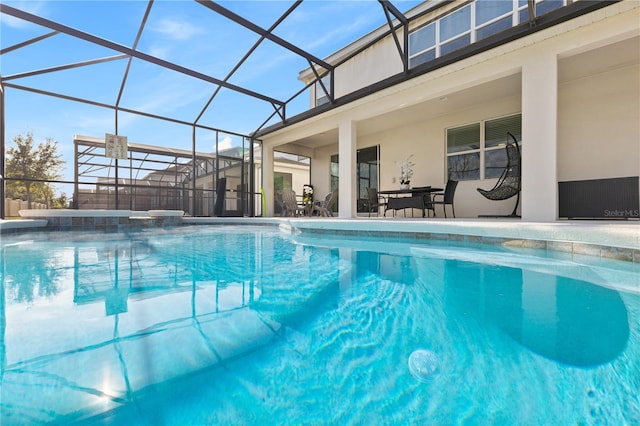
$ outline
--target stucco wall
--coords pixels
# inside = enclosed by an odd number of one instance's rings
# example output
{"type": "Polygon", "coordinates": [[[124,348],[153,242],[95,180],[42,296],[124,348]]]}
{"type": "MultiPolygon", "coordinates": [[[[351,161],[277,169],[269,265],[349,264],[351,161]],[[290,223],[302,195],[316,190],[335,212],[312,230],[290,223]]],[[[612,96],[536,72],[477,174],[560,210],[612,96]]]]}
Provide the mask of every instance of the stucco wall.
{"type": "Polygon", "coordinates": [[[398,52],[392,38],[389,37],[384,40],[379,42],[355,57],[335,69],[335,91],[336,97],[340,97],[357,90],[375,83],[398,73],[402,72],[402,63],[398,52]]]}
{"type": "Polygon", "coordinates": [[[640,66],[630,66],[624,68],[564,83],[559,88],[558,137],[558,181],[635,176],[640,175],[640,66]]]}
{"type": "Polygon", "coordinates": [[[322,197],[330,192],[330,161],[331,155],[339,153],[338,152],[337,140],[335,146],[328,146],[321,148],[315,150],[312,160],[311,179],[314,186],[315,198],[322,197]]]}

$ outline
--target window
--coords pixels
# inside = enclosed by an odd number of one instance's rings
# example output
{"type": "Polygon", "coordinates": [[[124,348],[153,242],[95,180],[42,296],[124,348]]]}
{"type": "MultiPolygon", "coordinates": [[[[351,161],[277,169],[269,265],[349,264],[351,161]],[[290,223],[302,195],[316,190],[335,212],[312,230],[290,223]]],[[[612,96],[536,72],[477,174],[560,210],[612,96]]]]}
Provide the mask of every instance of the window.
{"type": "Polygon", "coordinates": [[[409,49],[410,53],[409,64],[410,67],[435,59],[436,55],[436,23],[432,23],[416,31],[412,32],[409,36],[409,49]]]}
{"type": "Polygon", "coordinates": [[[328,74],[321,78],[322,85],[318,82],[315,83],[315,90],[316,102],[315,106],[319,106],[324,104],[329,103],[329,98],[325,92],[322,86],[323,84],[327,91],[331,91],[330,85],[331,81],[330,74],[328,74]]]}
{"type": "MultiPolygon", "coordinates": [[[[508,29],[529,19],[527,0],[478,0],[445,15],[423,27],[416,29],[409,34],[409,66],[414,67],[508,29]]],[[[536,17],[564,6],[568,0],[536,0],[535,5],[536,17]]]]}
{"type": "Polygon", "coordinates": [[[463,126],[447,129],[447,163],[448,179],[457,180],[474,180],[496,178],[502,173],[507,161],[504,147],[508,139],[507,131],[512,133],[519,142],[521,138],[521,114],[488,120],[463,126]]]}
{"type": "Polygon", "coordinates": [[[536,2],[535,6],[536,12],[536,16],[539,16],[545,14],[563,6],[564,6],[564,0],[543,0],[536,2]]]}
{"type": "Polygon", "coordinates": [[[357,209],[358,212],[367,212],[366,205],[366,201],[368,198],[367,188],[371,187],[378,188],[379,146],[375,146],[357,150],[357,159],[356,163],[357,167],[358,187],[357,200],[358,198],[357,209]]]}
{"type": "Polygon", "coordinates": [[[506,153],[504,149],[508,137],[507,132],[512,133],[519,142],[521,139],[521,115],[516,115],[494,120],[489,120],[485,122],[485,135],[484,139],[485,147],[485,154],[484,167],[485,173],[484,178],[486,179],[499,177],[507,163],[506,153]]]}
{"type": "Polygon", "coordinates": [[[447,161],[448,179],[457,180],[475,180],[480,179],[480,124],[476,123],[470,125],[449,129],[447,131],[447,161]]]}
{"type": "MultiPolygon", "coordinates": [[[[331,155],[330,160],[330,190],[333,191],[339,188],[339,155],[335,154],[336,155],[331,155]]],[[[335,203],[332,210],[334,213],[338,213],[338,203],[335,203]]]]}
{"type": "Polygon", "coordinates": [[[471,43],[471,4],[446,16],[440,20],[440,30],[439,34],[442,44],[440,48],[441,55],[443,55],[457,49],[465,46],[471,43]]]}
{"type": "Polygon", "coordinates": [[[338,189],[339,183],[339,155],[335,154],[336,155],[331,155],[330,162],[330,190],[332,191],[338,189]]]}
{"type": "MultiPolygon", "coordinates": [[[[372,187],[378,188],[379,176],[379,160],[380,156],[379,149],[379,145],[374,146],[357,150],[356,169],[357,167],[357,212],[366,212],[366,201],[368,197],[367,188],[372,187]]],[[[330,185],[332,191],[338,188],[339,180],[339,155],[331,155],[330,164],[330,185]]],[[[337,212],[337,205],[333,210],[337,212]]]]}
{"type": "Polygon", "coordinates": [[[513,3],[509,1],[499,0],[476,0],[476,41],[505,30],[511,27],[513,23],[512,13],[513,9],[513,3]]]}
{"type": "Polygon", "coordinates": [[[284,190],[288,189],[292,189],[293,175],[290,173],[274,172],[274,192],[276,201],[274,207],[274,213],[278,215],[282,214],[284,207],[282,200],[281,194],[284,190]]]}
{"type": "Polygon", "coordinates": [[[519,21],[520,22],[524,22],[528,20],[529,18],[528,1],[526,0],[518,0],[519,21]]]}
{"type": "Polygon", "coordinates": [[[512,2],[501,0],[476,0],[476,25],[479,26],[511,13],[513,6],[512,2]]]}
{"type": "Polygon", "coordinates": [[[462,34],[470,30],[470,25],[471,7],[470,5],[449,14],[440,20],[440,41],[446,42],[451,39],[459,37],[462,34]]]}

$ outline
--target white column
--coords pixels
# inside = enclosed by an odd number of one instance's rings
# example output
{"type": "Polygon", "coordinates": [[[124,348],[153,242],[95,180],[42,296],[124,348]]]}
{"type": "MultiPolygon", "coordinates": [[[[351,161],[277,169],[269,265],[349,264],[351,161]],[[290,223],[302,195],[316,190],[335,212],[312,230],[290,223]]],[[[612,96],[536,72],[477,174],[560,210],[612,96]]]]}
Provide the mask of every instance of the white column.
{"type": "Polygon", "coordinates": [[[522,170],[521,216],[523,220],[540,221],[555,221],[558,217],[557,178],[557,157],[558,81],[557,58],[555,54],[541,51],[532,51],[522,68],[522,170]]]}
{"type": "Polygon", "coordinates": [[[274,214],[274,162],[273,147],[263,143],[262,148],[262,188],[263,188],[266,200],[266,216],[271,218],[274,214]]]}
{"type": "Polygon", "coordinates": [[[351,218],[356,216],[356,153],[357,127],[355,122],[351,121],[344,121],[339,124],[339,192],[338,215],[341,218],[351,218]]]}

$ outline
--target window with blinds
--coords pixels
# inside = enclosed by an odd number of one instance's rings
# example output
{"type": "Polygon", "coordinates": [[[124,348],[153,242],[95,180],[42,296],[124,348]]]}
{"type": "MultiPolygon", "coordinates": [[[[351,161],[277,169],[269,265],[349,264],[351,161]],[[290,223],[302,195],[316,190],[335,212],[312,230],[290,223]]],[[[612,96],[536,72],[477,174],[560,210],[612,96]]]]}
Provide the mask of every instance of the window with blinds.
{"type": "Polygon", "coordinates": [[[462,126],[447,129],[446,134],[447,142],[447,163],[448,179],[455,180],[473,180],[497,178],[505,167],[507,160],[504,148],[508,139],[508,132],[512,133],[521,142],[521,113],[504,117],[487,120],[462,126]]]}

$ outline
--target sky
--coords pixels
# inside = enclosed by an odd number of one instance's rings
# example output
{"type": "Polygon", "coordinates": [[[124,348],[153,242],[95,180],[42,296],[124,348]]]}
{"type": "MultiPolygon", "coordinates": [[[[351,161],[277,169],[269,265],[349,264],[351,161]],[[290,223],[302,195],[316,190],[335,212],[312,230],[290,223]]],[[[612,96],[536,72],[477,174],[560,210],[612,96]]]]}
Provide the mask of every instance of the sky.
{"type": "MultiPolygon", "coordinates": [[[[309,66],[306,59],[270,41],[262,42],[237,71],[230,75],[232,69],[259,39],[259,35],[190,0],[155,0],[136,50],[222,80],[229,76],[230,83],[284,102],[305,86],[298,79],[298,73],[309,66]]],[[[270,103],[226,89],[221,90],[209,107],[204,109],[217,86],[210,83],[133,59],[120,101],[121,107],[191,122],[202,114],[198,124],[242,134],[249,134],[261,126],[274,110],[270,103]]],[[[118,52],[61,33],[21,48],[3,52],[0,56],[0,74],[6,83],[48,91],[108,104],[116,103],[128,60],[123,59],[33,75],[24,74],[91,60],[117,56],[118,52]]],[[[51,138],[57,141],[66,163],[64,179],[73,180],[73,135],[104,137],[104,133],[115,133],[115,114],[112,110],[7,87],[5,95],[5,144],[12,147],[14,137],[31,132],[36,142],[51,138]]],[[[322,59],[386,23],[381,5],[375,0],[306,0],[273,31],[278,37],[322,59]]],[[[99,37],[129,48],[133,47],[148,4],[144,0],[106,1],[2,1],[7,5],[99,37]]],[[[191,150],[192,127],[122,112],[117,116],[118,134],[127,136],[130,142],[191,150]]],[[[294,2],[277,0],[243,1],[218,1],[222,6],[265,29],[270,27],[294,2]]],[[[51,29],[0,13],[0,49],[5,49],[49,33],[51,29]]],[[[198,151],[209,152],[214,150],[215,132],[197,130],[198,151]]],[[[286,106],[289,117],[309,108],[309,93],[305,92],[286,106]]],[[[240,137],[220,133],[221,148],[240,145],[240,137]]],[[[417,0],[397,0],[392,3],[404,13],[421,2],[417,0]]]]}

